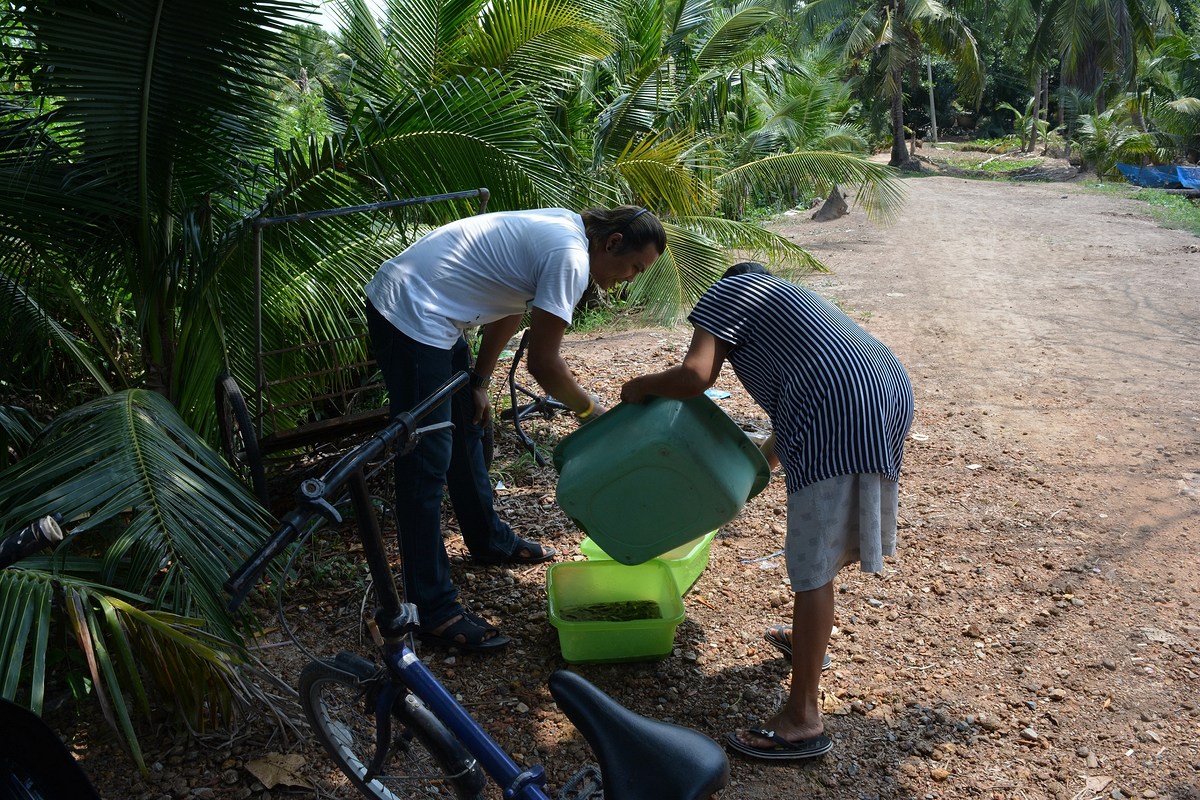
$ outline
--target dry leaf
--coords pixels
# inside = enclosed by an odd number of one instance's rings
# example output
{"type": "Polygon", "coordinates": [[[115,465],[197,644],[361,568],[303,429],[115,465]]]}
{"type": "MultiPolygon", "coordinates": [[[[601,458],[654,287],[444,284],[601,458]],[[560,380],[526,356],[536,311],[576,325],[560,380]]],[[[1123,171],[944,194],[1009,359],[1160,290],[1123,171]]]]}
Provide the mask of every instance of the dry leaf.
{"type": "Polygon", "coordinates": [[[263,757],[247,763],[246,768],[253,776],[263,784],[266,789],[271,789],[278,785],[295,786],[311,788],[311,784],[300,775],[300,770],[306,764],[305,759],[302,755],[296,754],[270,753],[263,757]]]}

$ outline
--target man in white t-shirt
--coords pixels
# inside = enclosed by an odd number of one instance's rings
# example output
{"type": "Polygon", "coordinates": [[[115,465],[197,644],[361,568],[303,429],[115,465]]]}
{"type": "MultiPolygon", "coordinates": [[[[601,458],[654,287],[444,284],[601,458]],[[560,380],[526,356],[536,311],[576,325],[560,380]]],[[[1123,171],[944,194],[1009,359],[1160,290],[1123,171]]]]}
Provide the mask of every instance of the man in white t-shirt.
{"type": "Polygon", "coordinates": [[[530,314],[526,367],[545,392],[571,408],[583,422],[605,411],[577,381],[558,351],[574,309],[591,280],[606,290],[647,270],[665,250],[665,233],[659,220],[644,208],[624,206],[578,213],[564,209],[542,209],[482,214],[441,226],[383,265],[365,288],[372,346],[388,387],[393,415],[413,407],[457,372],[471,367],[470,351],[462,333],[469,328],[482,325],[482,339],[471,376],[471,392],[460,392],[426,419],[427,424],[450,419],[455,427],[424,436],[412,452],[396,460],[397,514],[406,594],[419,610],[422,640],[469,650],[495,650],[511,641],[459,603],[440,527],[443,486],[447,487],[465,542],[474,560],[487,564],[531,564],[551,559],[557,551],[517,536],[494,512],[492,484],[482,455],[482,423],[491,413],[488,385],[501,352],[517,330],[527,309],[530,314]]]}

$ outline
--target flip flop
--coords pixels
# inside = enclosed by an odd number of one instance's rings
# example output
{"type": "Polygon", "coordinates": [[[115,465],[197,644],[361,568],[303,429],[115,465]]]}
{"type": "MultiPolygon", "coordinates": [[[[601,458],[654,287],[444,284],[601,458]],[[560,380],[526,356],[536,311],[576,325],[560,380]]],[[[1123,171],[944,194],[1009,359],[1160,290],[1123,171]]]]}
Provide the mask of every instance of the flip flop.
{"type": "Polygon", "coordinates": [[[528,565],[542,563],[553,559],[557,554],[557,550],[549,546],[544,546],[536,542],[517,537],[516,543],[512,553],[497,557],[477,557],[473,556],[473,560],[483,565],[528,565]]]}
{"type": "Polygon", "coordinates": [[[421,641],[445,647],[452,647],[474,652],[488,652],[501,649],[511,643],[511,639],[501,634],[496,627],[470,612],[462,610],[460,618],[437,633],[425,630],[419,630],[418,637],[421,641]],[[489,636],[492,631],[495,635],[489,636]]]}
{"type": "MultiPolygon", "coordinates": [[[[792,655],[792,649],[790,641],[790,626],[780,625],[772,625],[764,634],[765,640],[784,654],[790,662],[792,655]]],[[[830,669],[832,661],[830,656],[827,652],[823,658],[821,670],[830,669]]]]}
{"type": "Polygon", "coordinates": [[[765,760],[800,760],[822,756],[832,749],[832,740],[824,734],[795,742],[788,741],[771,730],[750,728],[747,732],[772,742],[773,747],[758,747],[746,744],[739,740],[735,732],[727,733],[725,737],[727,747],[742,755],[765,760]]]}

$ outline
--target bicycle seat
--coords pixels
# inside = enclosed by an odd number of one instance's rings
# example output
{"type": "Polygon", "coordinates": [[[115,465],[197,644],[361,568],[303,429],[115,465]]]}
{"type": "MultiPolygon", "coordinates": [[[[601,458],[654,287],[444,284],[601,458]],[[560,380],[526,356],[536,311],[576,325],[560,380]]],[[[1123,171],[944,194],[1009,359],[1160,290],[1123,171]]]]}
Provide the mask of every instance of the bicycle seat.
{"type": "Polygon", "coordinates": [[[548,680],[551,695],[590,745],[597,759],[603,779],[605,800],[699,800],[710,797],[726,785],[729,779],[729,763],[723,748],[710,737],[688,728],[647,718],[626,709],[578,674],[559,669],[548,680]]]}

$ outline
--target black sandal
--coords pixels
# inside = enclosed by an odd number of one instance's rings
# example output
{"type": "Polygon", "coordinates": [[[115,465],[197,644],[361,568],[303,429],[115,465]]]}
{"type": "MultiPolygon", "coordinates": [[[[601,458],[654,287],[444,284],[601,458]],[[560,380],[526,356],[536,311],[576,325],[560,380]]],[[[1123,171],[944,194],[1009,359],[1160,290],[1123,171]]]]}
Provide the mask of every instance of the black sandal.
{"type": "Polygon", "coordinates": [[[496,627],[470,612],[463,610],[458,619],[443,628],[437,633],[427,630],[420,630],[417,635],[421,641],[446,647],[455,647],[466,651],[481,652],[502,649],[511,643],[511,639],[501,634],[496,627]]]}
{"type": "Polygon", "coordinates": [[[544,546],[539,543],[517,537],[516,544],[512,553],[504,556],[494,557],[472,557],[476,562],[486,565],[529,565],[541,563],[551,560],[557,555],[557,550],[549,546],[544,546]]]}

